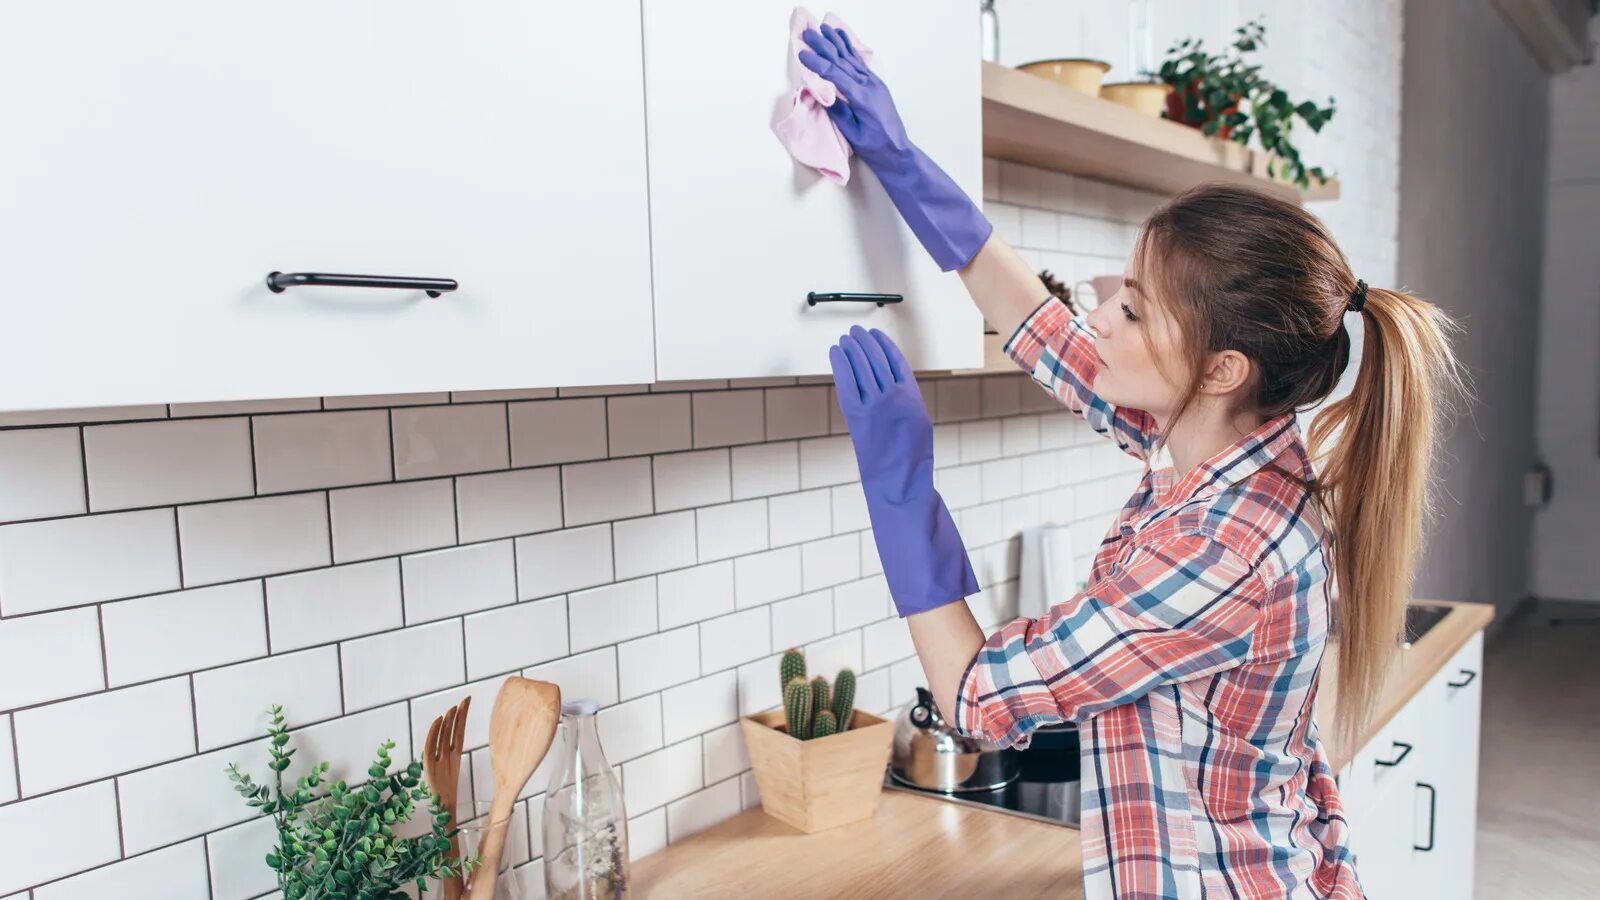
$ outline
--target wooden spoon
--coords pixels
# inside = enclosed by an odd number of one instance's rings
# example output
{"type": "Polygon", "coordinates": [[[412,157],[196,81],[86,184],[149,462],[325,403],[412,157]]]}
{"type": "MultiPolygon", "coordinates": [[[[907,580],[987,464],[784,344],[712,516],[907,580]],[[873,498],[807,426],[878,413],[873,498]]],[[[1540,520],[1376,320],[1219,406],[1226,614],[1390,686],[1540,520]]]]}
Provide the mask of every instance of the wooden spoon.
{"type": "Polygon", "coordinates": [[[491,717],[489,746],[494,777],[494,796],[480,850],[480,861],[469,882],[470,900],[492,900],[510,816],[521,790],[545,756],[555,735],[561,712],[560,687],[549,682],[512,676],[500,687],[491,717]]]}
{"type": "MultiPolygon", "coordinates": [[[[464,732],[471,701],[470,694],[458,706],[453,706],[432,722],[425,741],[423,757],[424,773],[430,787],[440,799],[440,804],[452,817],[452,828],[460,828],[456,817],[461,757],[464,745],[464,732]]],[[[462,878],[458,875],[443,880],[443,900],[460,900],[464,891],[462,878]]],[[[458,835],[452,835],[447,859],[459,861],[460,855],[458,835]]]]}

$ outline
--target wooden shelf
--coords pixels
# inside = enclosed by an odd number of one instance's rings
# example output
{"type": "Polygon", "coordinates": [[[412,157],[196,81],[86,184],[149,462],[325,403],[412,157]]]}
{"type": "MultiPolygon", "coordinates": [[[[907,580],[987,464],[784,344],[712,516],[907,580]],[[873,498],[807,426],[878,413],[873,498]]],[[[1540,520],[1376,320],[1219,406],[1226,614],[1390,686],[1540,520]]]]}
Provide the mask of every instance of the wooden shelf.
{"type": "Polygon", "coordinates": [[[1303,193],[1293,184],[1265,177],[1271,155],[1234,142],[1208,137],[1193,128],[1142,113],[1110,101],[1077,92],[1046,79],[986,61],[982,69],[984,155],[1171,195],[1212,180],[1252,185],[1298,202],[1335,199],[1340,195],[1337,179],[1303,193]]]}

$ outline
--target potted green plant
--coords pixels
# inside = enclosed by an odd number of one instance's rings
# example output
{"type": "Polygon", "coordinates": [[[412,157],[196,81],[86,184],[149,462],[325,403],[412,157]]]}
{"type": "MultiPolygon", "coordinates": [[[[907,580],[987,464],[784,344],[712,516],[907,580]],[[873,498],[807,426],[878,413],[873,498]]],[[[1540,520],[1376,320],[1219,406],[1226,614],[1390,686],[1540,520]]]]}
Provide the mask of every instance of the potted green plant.
{"type": "Polygon", "coordinates": [[[329,764],[321,761],[285,791],[283,774],[294,755],[281,707],[272,706],[268,748],[273,785],[258,784],[235,763],[228,766],[229,777],[247,805],[275,818],[278,842],[264,860],[274,871],[284,900],[405,900],[404,885],[414,884],[419,892],[427,890],[428,881],[463,874],[473,863],[448,860],[451,817],[422,779],[422,764],[415,762],[390,774],[392,741],[385,741],[378,750],[366,784],[352,788],[339,779],[322,791],[329,764]],[[412,837],[397,836],[395,828],[409,821],[417,804],[425,803],[431,817],[428,832],[412,837]]]}
{"type": "Polygon", "coordinates": [[[1294,103],[1283,89],[1261,74],[1261,67],[1245,57],[1265,45],[1265,26],[1259,21],[1251,21],[1236,30],[1237,37],[1227,52],[1215,55],[1206,50],[1201,39],[1187,38],[1171,47],[1158,75],[1174,89],[1168,96],[1165,117],[1200,129],[1203,133],[1247,145],[1252,135],[1275,159],[1266,166],[1269,177],[1280,177],[1305,189],[1313,178],[1324,184],[1328,178],[1321,167],[1306,167],[1290,137],[1296,117],[1317,133],[1335,114],[1334,99],[1329,97],[1326,108],[1309,101],[1294,103]]]}
{"type": "Polygon", "coordinates": [[[741,718],[741,727],[765,813],[809,833],[874,816],[893,739],[893,722],[854,707],[855,675],[849,668],[841,669],[832,685],[823,675],[807,680],[805,657],[799,649],[791,648],[781,657],[779,682],[783,689],[784,708],[741,718]]]}

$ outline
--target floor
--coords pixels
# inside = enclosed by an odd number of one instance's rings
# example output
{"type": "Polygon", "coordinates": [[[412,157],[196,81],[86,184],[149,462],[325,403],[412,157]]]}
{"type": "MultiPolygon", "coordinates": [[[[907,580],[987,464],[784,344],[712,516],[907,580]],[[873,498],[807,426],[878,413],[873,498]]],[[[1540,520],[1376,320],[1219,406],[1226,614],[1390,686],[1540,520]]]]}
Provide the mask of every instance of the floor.
{"type": "Polygon", "coordinates": [[[1544,602],[1518,613],[1486,646],[1477,850],[1476,896],[1481,900],[1508,898],[1587,898],[1596,896],[1600,875],[1600,680],[1600,605],[1544,602]]]}

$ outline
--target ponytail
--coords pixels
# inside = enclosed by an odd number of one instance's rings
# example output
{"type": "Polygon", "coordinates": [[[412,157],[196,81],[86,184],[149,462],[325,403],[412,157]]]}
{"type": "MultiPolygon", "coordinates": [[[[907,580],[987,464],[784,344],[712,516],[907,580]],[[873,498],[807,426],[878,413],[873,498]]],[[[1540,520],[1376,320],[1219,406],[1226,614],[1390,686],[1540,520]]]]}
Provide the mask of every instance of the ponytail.
{"type": "Polygon", "coordinates": [[[1311,423],[1308,448],[1318,474],[1316,494],[1331,527],[1336,591],[1339,741],[1353,739],[1369,720],[1401,640],[1417,559],[1424,547],[1424,527],[1435,511],[1431,477],[1439,427],[1453,411],[1453,400],[1469,391],[1462,369],[1451,348],[1450,335],[1460,327],[1435,305],[1402,292],[1369,288],[1362,313],[1364,339],[1359,370],[1350,394],[1328,405],[1311,423]],[[1324,458],[1324,444],[1334,443],[1324,458]]]}

